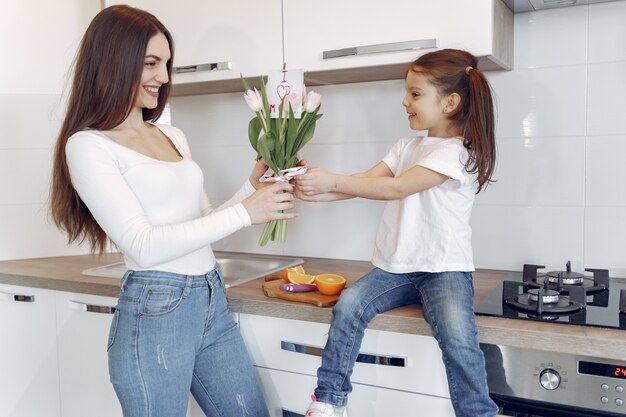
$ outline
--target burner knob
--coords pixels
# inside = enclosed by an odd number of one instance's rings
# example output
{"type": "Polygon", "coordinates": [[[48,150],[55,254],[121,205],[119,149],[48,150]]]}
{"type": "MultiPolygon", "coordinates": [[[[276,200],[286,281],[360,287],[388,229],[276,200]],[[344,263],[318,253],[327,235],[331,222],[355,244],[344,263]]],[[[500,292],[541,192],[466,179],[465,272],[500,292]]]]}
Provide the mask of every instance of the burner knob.
{"type": "Polygon", "coordinates": [[[558,388],[560,384],[561,380],[560,374],[556,370],[550,369],[546,369],[541,372],[540,377],[540,382],[543,387],[548,390],[554,390],[558,388]]]}

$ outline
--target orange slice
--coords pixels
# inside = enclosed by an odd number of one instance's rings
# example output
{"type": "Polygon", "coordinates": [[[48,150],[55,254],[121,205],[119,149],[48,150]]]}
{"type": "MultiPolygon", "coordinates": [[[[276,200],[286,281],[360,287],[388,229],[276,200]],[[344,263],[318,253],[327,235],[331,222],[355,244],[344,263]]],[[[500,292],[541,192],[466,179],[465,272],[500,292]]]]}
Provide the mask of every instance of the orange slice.
{"type": "Polygon", "coordinates": [[[290,283],[297,284],[313,284],[315,281],[316,277],[312,275],[304,274],[300,274],[294,271],[289,271],[288,276],[288,280],[290,283]]]}
{"type": "Polygon", "coordinates": [[[320,274],[315,277],[315,283],[317,286],[319,292],[325,295],[336,295],[340,293],[344,288],[346,284],[346,279],[340,275],[334,274],[320,274]]]}
{"type": "Polygon", "coordinates": [[[302,275],[306,273],[302,265],[298,265],[298,266],[290,268],[285,269],[283,270],[281,275],[282,279],[288,282],[292,282],[289,279],[289,274],[291,270],[293,274],[294,273],[302,275]]]}

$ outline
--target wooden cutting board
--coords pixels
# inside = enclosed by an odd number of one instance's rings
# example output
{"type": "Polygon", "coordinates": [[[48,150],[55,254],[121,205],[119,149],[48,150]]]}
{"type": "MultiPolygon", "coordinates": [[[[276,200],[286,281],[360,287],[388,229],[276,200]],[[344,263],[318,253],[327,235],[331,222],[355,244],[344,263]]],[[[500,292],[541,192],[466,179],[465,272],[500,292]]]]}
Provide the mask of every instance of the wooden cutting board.
{"type": "Polygon", "coordinates": [[[330,307],[334,305],[339,298],[339,295],[324,295],[317,291],[296,293],[281,291],[279,288],[281,284],[286,283],[282,278],[263,282],[262,288],[266,296],[291,301],[307,303],[315,305],[319,307],[330,307]]]}

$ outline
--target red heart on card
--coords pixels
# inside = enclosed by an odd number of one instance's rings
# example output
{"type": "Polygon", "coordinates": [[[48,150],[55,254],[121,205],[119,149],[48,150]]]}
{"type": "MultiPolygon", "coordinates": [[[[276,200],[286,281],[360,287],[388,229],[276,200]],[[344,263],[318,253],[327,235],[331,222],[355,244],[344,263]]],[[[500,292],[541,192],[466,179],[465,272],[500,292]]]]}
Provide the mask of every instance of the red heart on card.
{"type": "Polygon", "coordinates": [[[279,97],[281,100],[284,99],[285,96],[289,94],[291,90],[289,86],[282,85],[278,85],[277,89],[277,93],[279,97]]]}

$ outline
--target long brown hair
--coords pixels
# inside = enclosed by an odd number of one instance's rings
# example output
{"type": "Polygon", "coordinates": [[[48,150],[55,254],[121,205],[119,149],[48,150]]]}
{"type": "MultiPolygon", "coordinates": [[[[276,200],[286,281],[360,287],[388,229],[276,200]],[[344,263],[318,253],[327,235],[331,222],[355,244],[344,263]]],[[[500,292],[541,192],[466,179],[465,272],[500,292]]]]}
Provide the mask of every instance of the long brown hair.
{"type": "MultiPolygon", "coordinates": [[[[69,243],[89,241],[92,253],[104,251],[108,238],[79,196],[72,185],[66,159],[65,150],[68,139],[75,133],[84,129],[109,130],[121,124],[130,114],[138,93],[147,46],[150,39],[159,33],[163,33],[167,39],[172,57],[175,52],[171,34],[156,17],[145,11],[127,6],[118,5],[105,8],[95,16],[83,37],[75,61],[74,74],[66,112],[55,146],[51,186],[50,214],[55,224],[67,233],[69,243]]],[[[160,86],[158,106],[153,109],[143,109],[143,120],[154,121],[163,113],[172,85],[167,83],[160,86]]],[[[172,59],[167,64],[167,76],[171,79],[172,59]]]]}
{"type": "Polygon", "coordinates": [[[451,114],[449,118],[459,129],[464,139],[464,145],[468,150],[469,158],[466,164],[466,169],[469,173],[477,174],[478,189],[477,194],[487,185],[491,182],[496,160],[495,126],[494,105],[490,85],[481,71],[477,69],[477,58],[466,51],[454,49],[444,49],[422,55],[410,65],[409,71],[425,74],[436,87],[441,95],[456,93],[461,97],[460,103],[455,112],[451,114]]]}

